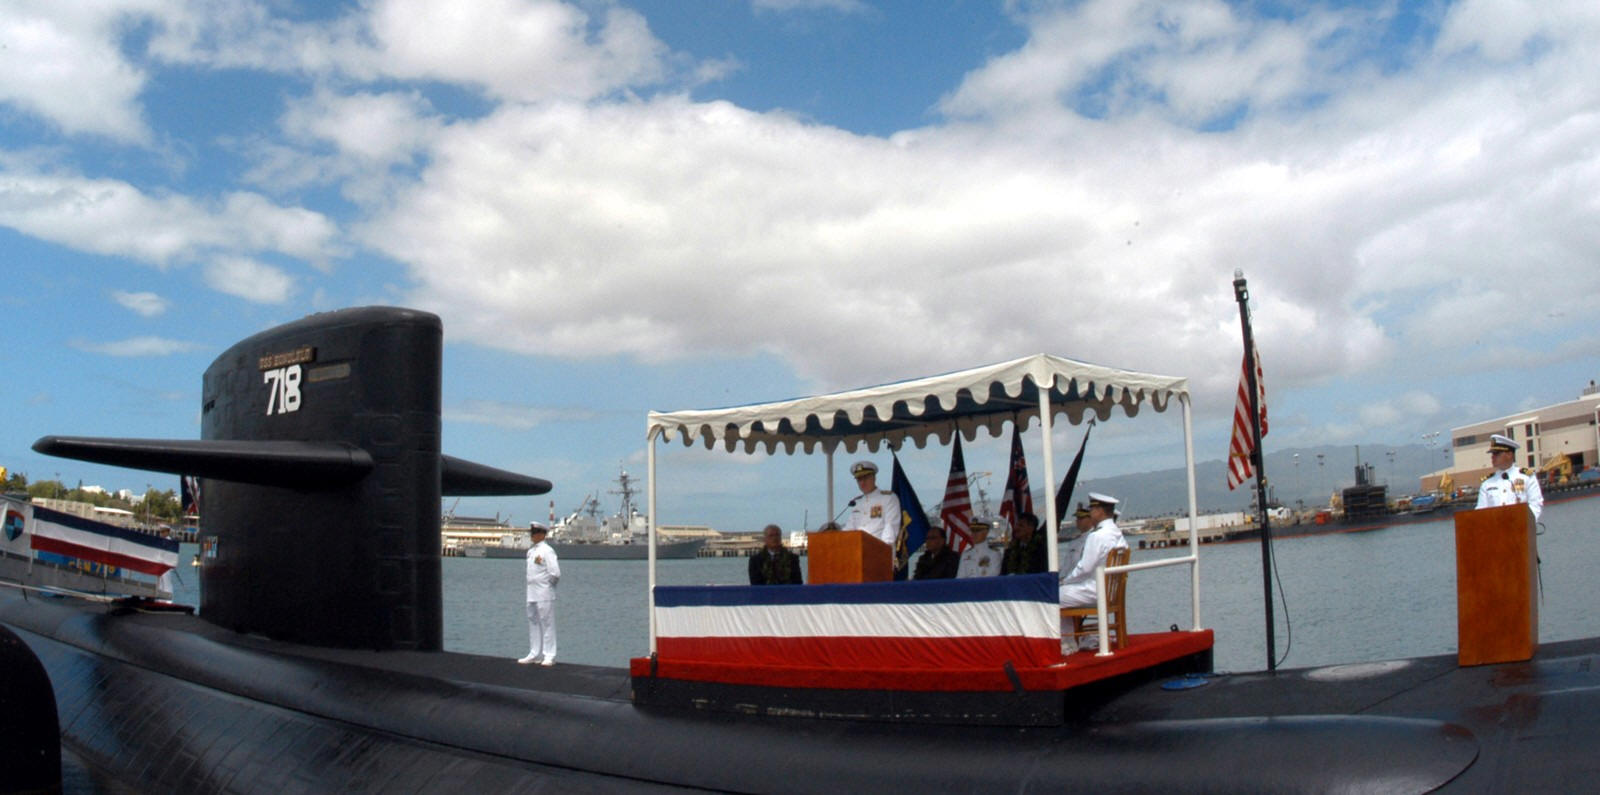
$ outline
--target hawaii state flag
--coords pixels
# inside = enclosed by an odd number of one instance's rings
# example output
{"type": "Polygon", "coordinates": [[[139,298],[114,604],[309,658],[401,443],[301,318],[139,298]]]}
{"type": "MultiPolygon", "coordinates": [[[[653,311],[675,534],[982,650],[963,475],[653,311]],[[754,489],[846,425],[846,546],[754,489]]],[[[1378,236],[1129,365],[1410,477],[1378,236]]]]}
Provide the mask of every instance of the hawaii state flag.
{"type": "Polygon", "coordinates": [[[1022,513],[1033,513],[1033,504],[1023,449],[1020,439],[1020,423],[1014,422],[1010,456],[1009,470],[999,515],[1015,528],[1022,513]]]}
{"type": "Polygon", "coordinates": [[[1254,441],[1250,420],[1250,402],[1248,380],[1252,360],[1255,364],[1260,433],[1263,438],[1267,434],[1268,426],[1263,376],[1258,352],[1252,349],[1246,352],[1242,365],[1228,458],[1228,489],[1233,490],[1241,483],[1255,476],[1252,461],[1254,441]]]}
{"type": "Polygon", "coordinates": [[[894,550],[895,558],[894,580],[903,580],[907,578],[910,556],[924,544],[928,527],[927,517],[896,456],[893,460],[892,490],[899,502],[901,510],[900,528],[894,550]]]}
{"type": "Polygon", "coordinates": [[[946,543],[958,555],[971,545],[970,525],[972,517],[972,511],[960,435],[956,434],[947,486],[941,508],[941,522],[945,531],[946,543]]]}

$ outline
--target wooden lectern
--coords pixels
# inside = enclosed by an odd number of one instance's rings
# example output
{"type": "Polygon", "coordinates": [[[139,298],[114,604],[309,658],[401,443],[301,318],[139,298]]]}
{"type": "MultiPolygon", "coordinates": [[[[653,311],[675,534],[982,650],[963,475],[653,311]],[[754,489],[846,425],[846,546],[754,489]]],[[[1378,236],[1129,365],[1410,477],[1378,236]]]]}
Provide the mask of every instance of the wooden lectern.
{"type": "Polygon", "coordinates": [[[889,545],[863,531],[821,531],[807,534],[808,582],[814,584],[853,583],[890,581],[893,577],[893,552],[889,545]]]}
{"type": "Polygon", "coordinates": [[[1519,504],[1461,512],[1455,515],[1457,573],[1458,663],[1463,666],[1530,660],[1538,646],[1537,557],[1534,518],[1526,504],[1519,504]]]}

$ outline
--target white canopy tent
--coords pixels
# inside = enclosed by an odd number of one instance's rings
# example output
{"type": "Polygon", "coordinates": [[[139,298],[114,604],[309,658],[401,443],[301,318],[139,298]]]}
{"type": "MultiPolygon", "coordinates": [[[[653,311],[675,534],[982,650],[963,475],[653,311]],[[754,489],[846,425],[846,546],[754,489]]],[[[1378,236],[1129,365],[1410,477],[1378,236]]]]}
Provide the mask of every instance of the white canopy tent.
{"type": "MultiPolygon", "coordinates": [[[[720,409],[649,412],[647,432],[651,613],[651,650],[655,643],[654,609],[656,522],[656,441],[677,435],[687,447],[699,440],[707,449],[782,452],[824,453],[827,458],[828,515],[834,515],[833,456],[836,451],[899,449],[907,442],[923,448],[931,437],[946,445],[957,431],[970,442],[981,427],[997,438],[1008,420],[1025,430],[1038,419],[1042,438],[1049,568],[1058,571],[1054,465],[1050,440],[1053,420],[1064,414],[1071,424],[1082,424],[1087,414],[1106,421],[1119,406],[1128,417],[1136,415],[1147,399],[1156,411],[1166,411],[1175,396],[1182,408],[1191,529],[1196,510],[1191,410],[1187,379],[1123,370],[1042,354],[940,375],[831,394],[720,409]]],[[[1197,536],[1191,531],[1190,557],[1163,562],[1197,564],[1197,536]]],[[[1197,577],[1193,577],[1195,627],[1199,626],[1197,577]]]]}

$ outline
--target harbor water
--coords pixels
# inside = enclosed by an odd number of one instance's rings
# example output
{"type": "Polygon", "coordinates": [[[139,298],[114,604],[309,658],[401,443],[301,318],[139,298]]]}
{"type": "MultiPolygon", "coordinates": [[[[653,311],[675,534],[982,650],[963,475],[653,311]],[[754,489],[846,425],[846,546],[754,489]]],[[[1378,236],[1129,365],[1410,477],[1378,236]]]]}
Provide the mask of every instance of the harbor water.
{"type": "MultiPolygon", "coordinates": [[[[1274,546],[1279,581],[1274,583],[1277,655],[1280,667],[1302,667],[1452,653],[1456,650],[1454,522],[1445,520],[1350,533],[1279,539],[1274,546]]],[[[642,561],[563,561],[556,610],[560,662],[622,667],[647,651],[646,593],[647,567],[642,561]]],[[[1600,635],[1600,610],[1596,610],[1589,584],[1600,568],[1600,497],[1547,504],[1537,540],[1541,564],[1540,641],[1547,642],[1600,635]]],[[[528,641],[524,608],[522,560],[445,558],[443,563],[444,645],[450,651],[514,658],[525,655],[528,641]]],[[[1256,671],[1267,667],[1260,542],[1202,546],[1200,558],[1201,624],[1216,632],[1215,665],[1218,671],[1256,671]]],[[[1130,630],[1136,633],[1191,626],[1188,570],[1174,567],[1132,573],[1127,590],[1130,630]]],[[[658,580],[663,585],[746,584],[746,558],[699,558],[658,562],[658,580]]],[[[197,574],[188,568],[181,572],[174,599],[198,605],[197,574]]],[[[1134,550],[1133,562],[1181,555],[1181,550],[1134,550]]],[[[183,559],[191,558],[195,549],[186,544],[183,559]]]]}

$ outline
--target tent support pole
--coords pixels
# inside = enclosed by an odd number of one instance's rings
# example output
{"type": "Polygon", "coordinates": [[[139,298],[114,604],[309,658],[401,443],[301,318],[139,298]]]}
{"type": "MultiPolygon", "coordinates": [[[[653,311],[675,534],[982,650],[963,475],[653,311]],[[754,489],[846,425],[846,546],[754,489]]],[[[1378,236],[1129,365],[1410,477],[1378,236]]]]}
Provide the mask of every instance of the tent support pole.
{"type": "Polygon", "coordinates": [[[1040,417],[1040,428],[1042,439],[1045,486],[1045,513],[1047,524],[1047,570],[1054,572],[1059,571],[1058,530],[1052,448],[1052,416],[1051,385],[1037,385],[1039,389],[1040,417]]]}
{"type": "Polygon", "coordinates": [[[647,451],[648,551],[647,613],[648,619],[648,651],[653,656],[657,651],[657,627],[654,598],[657,576],[657,530],[656,447],[654,434],[647,434],[647,451]]]}
{"type": "Polygon", "coordinates": [[[827,501],[827,515],[831,518],[827,521],[831,522],[836,519],[835,504],[834,463],[834,450],[828,449],[825,456],[827,501]]]}

